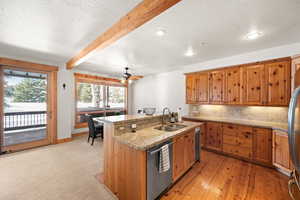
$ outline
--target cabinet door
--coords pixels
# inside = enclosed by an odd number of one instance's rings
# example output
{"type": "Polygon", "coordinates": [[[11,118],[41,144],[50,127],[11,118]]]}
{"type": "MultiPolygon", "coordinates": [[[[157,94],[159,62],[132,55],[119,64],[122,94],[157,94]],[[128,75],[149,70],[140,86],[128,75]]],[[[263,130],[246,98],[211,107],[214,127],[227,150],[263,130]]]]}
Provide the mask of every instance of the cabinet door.
{"type": "Polygon", "coordinates": [[[252,151],[253,143],[253,128],[248,126],[240,126],[238,127],[239,131],[237,139],[237,145],[241,147],[248,148],[252,151]]]}
{"type": "Polygon", "coordinates": [[[258,128],[254,128],[253,131],[254,135],[252,136],[254,137],[253,140],[254,147],[253,148],[253,158],[255,161],[263,163],[263,164],[272,165],[272,131],[269,129],[258,128]]]}
{"type": "Polygon", "coordinates": [[[221,123],[209,122],[206,125],[206,141],[205,143],[207,148],[215,150],[221,151],[222,147],[222,125],[221,123]]]}
{"type": "Polygon", "coordinates": [[[206,133],[206,125],[204,124],[200,126],[201,134],[200,141],[201,147],[205,147],[205,143],[206,133]]]}
{"type": "Polygon", "coordinates": [[[266,100],[265,85],[265,69],[264,65],[253,65],[255,66],[251,66],[243,67],[243,87],[244,91],[243,100],[243,104],[254,105],[264,105],[266,100]]]}
{"type": "Polygon", "coordinates": [[[185,160],[184,163],[185,163],[184,167],[184,171],[188,170],[194,163],[195,161],[195,137],[194,130],[190,132],[186,134],[185,134],[184,138],[185,140],[184,153],[185,151],[184,160],[185,160]]]}
{"type": "Polygon", "coordinates": [[[201,104],[202,103],[208,103],[209,101],[209,76],[208,72],[204,72],[202,73],[198,73],[195,78],[196,96],[196,102],[201,104]]]}
{"type": "Polygon", "coordinates": [[[184,172],[185,166],[184,158],[185,152],[184,154],[185,141],[184,136],[179,136],[173,140],[174,144],[173,145],[173,179],[174,181],[181,176],[184,172]]]}
{"type": "Polygon", "coordinates": [[[267,63],[265,67],[266,71],[267,97],[267,104],[270,105],[288,105],[290,98],[290,93],[291,73],[290,75],[291,64],[288,60],[284,62],[277,62],[268,64],[267,63]]]}
{"type": "Polygon", "coordinates": [[[191,75],[186,75],[186,103],[189,104],[194,104],[196,101],[196,96],[195,89],[196,91],[195,84],[195,75],[193,74],[189,74],[191,75]]]}
{"type": "Polygon", "coordinates": [[[289,172],[291,169],[292,171],[291,161],[289,152],[289,148],[288,137],[287,133],[282,132],[278,131],[273,131],[273,164],[277,167],[289,172]]]}
{"type": "Polygon", "coordinates": [[[210,97],[210,103],[221,104],[224,100],[224,70],[217,70],[219,71],[214,71],[210,72],[209,78],[210,82],[210,93],[209,91],[210,97]]]}
{"type": "Polygon", "coordinates": [[[242,99],[242,86],[241,88],[242,82],[242,75],[240,67],[234,67],[225,70],[225,92],[224,96],[225,98],[225,102],[228,104],[240,104],[242,99]]]}

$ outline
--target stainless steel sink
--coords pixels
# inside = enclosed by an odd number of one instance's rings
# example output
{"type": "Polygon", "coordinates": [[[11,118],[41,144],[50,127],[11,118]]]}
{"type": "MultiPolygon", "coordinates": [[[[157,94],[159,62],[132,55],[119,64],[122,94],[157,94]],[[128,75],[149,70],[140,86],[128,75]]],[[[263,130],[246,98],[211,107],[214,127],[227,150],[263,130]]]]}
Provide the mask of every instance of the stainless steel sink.
{"type": "Polygon", "coordinates": [[[158,130],[170,132],[179,130],[188,126],[180,124],[179,124],[167,124],[169,125],[160,126],[153,128],[158,130]]]}

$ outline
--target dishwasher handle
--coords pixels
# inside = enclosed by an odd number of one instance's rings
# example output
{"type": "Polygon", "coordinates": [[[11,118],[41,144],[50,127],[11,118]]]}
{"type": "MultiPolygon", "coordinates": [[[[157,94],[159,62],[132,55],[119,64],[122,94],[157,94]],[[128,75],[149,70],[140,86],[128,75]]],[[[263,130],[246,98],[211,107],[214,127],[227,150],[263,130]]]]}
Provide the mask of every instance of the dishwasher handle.
{"type": "MultiPolygon", "coordinates": [[[[150,152],[148,152],[152,155],[161,151],[162,149],[162,147],[159,148],[150,152]]],[[[172,142],[166,144],[171,145],[174,143],[172,142]]]]}

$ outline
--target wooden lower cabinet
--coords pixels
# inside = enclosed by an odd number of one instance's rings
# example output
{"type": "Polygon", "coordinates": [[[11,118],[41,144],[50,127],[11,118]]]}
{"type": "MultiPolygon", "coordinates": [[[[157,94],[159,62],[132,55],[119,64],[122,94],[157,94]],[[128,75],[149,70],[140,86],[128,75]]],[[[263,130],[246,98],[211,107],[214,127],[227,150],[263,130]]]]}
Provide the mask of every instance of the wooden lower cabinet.
{"type": "Polygon", "coordinates": [[[222,125],[221,123],[211,122],[207,122],[206,125],[206,131],[205,144],[206,148],[214,150],[221,151],[222,149],[222,125]]]}
{"type": "Polygon", "coordinates": [[[253,159],[258,162],[261,163],[266,164],[271,166],[272,164],[272,130],[270,129],[258,128],[254,128],[253,131],[254,134],[253,137],[254,146],[253,151],[253,159]]]}
{"type": "MultiPolygon", "coordinates": [[[[274,166],[287,174],[289,174],[293,169],[293,167],[289,152],[288,136],[287,133],[277,130],[272,131],[271,129],[248,126],[217,122],[207,122],[201,126],[201,131],[205,130],[202,137],[201,144],[205,149],[212,150],[239,158],[243,159],[267,166],[274,166]]],[[[184,120],[190,121],[186,117],[184,120]]],[[[191,121],[197,122],[195,119],[191,121]]],[[[203,121],[198,120],[198,122],[203,122],[203,121]]]]}
{"type": "Polygon", "coordinates": [[[232,124],[223,124],[223,152],[232,155],[244,158],[251,159],[252,159],[252,127],[234,125],[232,124]]]}
{"type": "Polygon", "coordinates": [[[177,137],[173,140],[173,180],[175,181],[180,177],[194,164],[195,160],[195,135],[194,130],[191,131],[177,137]]]}
{"type": "Polygon", "coordinates": [[[288,135],[287,133],[281,131],[275,130],[273,132],[273,165],[278,168],[282,170],[287,173],[289,173],[291,172],[293,168],[289,152],[288,135]]]}
{"type": "Polygon", "coordinates": [[[206,127],[205,148],[211,150],[212,150],[236,157],[257,163],[267,166],[272,166],[272,133],[271,129],[257,128],[250,126],[239,125],[233,124],[213,122],[207,122],[206,127]]]}
{"type": "Polygon", "coordinates": [[[206,131],[206,124],[204,124],[200,126],[201,135],[200,140],[201,147],[204,147],[205,145],[206,131]]]}

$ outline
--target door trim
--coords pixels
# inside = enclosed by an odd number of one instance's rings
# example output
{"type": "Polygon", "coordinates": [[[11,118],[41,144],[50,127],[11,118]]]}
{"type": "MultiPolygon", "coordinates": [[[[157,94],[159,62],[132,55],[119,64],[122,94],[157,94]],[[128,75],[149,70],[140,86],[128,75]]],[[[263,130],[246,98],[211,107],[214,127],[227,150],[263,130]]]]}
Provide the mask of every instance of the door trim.
{"type": "MultiPolygon", "coordinates": [[[[24,61],[14,60],[6,58],[0,58],[0,113],[2,117],[4,114],[4,109],[3,105],[4,101],[3,88],[3,79],[4,75],[3,73],[3,69],[14,69],[24,71],[24,70],[34,72],[46,73],[47,75],[47,118],[47,132],[48,136],[47,140],[42,140],[25,143],[13,145],[5,147],[0,148],[0,150],[5,151],[15,151],[27,149],[50,144],[56,144],[57,140],[57,75],[58,67],[53,66],[34,63],[24,61]]],[[[4,132],[3,125],[3,119],[4,118],[0,117],[0,146],[3,141],[3,133],[4,132]]]]}
{"type": "MultiPolygon", "coordinates": [[[[0,116],[4,116],[4,105],[3,107],[4,101],[4,95],[3,95],[4,93],[3,88],[4,84],[3,77],[3,69],[0,64],[0,116]]],[[[0,117],[0,155],[2,151],[4,151],[2,146],[3,144],[3,134],[4,126],[3,117],[0,117]]]]}

